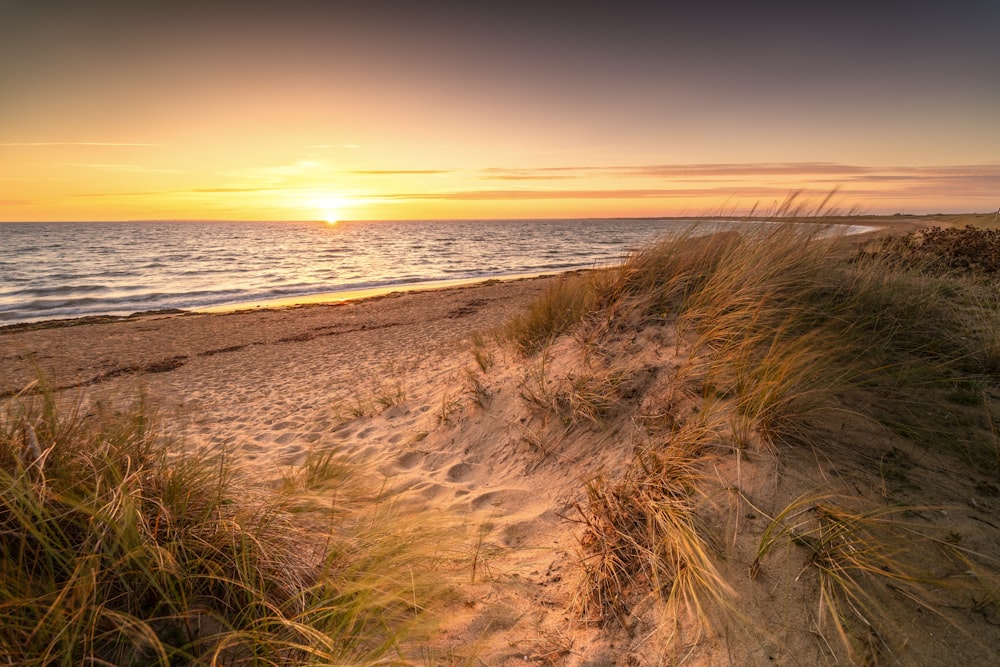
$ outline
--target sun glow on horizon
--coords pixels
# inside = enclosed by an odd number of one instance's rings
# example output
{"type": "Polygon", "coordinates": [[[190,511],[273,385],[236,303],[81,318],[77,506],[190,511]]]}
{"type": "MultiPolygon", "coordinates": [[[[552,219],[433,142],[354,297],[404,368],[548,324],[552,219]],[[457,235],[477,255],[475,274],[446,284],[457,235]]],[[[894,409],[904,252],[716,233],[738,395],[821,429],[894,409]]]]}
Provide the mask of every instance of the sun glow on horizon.
{"type": "Polygon", "coordinates": [[[329,225],[335,225],[340,222],[343,213],[343,209],[350,204],[344,197],[334,194],[323,194],[310,201],[310,206],[318,213],[318,217],[329,225]]]}

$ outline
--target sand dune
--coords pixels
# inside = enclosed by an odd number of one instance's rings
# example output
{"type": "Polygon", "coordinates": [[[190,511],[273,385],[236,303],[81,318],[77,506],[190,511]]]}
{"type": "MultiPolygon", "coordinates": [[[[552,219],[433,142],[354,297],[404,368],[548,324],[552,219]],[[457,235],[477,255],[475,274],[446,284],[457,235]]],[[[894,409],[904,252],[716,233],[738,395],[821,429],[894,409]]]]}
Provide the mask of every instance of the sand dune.
{"type": "MultiPolygon", "coordinates": [[[[588,481],[621,479],[644,450],[677,433],[678,425],[699,425],[708,389],[693,377],[673,325],[661,324],[607,337],[599,346],[578,337],[562,337],[533,359],[488,341],[479,351],[489,363],[477,363],[471,337],[500,327],[558,279],[546,277],[342,303],[218,314],[155,315],[125,320],[0,331],[1,392],[10,397],[42,373],[67,401],[126,403],[141,389],[160,410],[167,430],[181,446],[225,451],[251,467],[262,482],[276,480],[312,450],[334,448],[363,464],[404,510],[442,515],[460,527],[461,571],[455,574],[455,600],[439,630],[417,651],[433,664],[542,664],[587,666],[685,664],[847,664],[851,658],[816,630],[824,623],[817,585],[788,549],[760,564],[759,546],[769,523],[796,500],[827,487],[887,500],[919,498],[921,524],[928,531],[951,531],[971,553],[996,555],[995,482],[970,467],[956,474],[955,461],[854,422],[820,423],[841,438],[875,445],[832,455],[807,448],[776,451],[755,435],[737,447],[729,425],[720,425],[698,459],[698,492],[689,499],[716,555],[713,565],[726,582],[733,607],[708,627],[667,611],[661,597],[631,589],[614,615],[599,618],[587,600],[582,561],[588,481]],[[596,418],[564,401],[590,374],[613,380],[617,398],[596,418]],[[914,496],[900,479],[917,480],[922,492],[914,496]]],[[[887,602],[887,624],[921,628],[899,646],[877,636],[903,664],[991,664],[991,646],[1000,645],[994,604],[965,600],[940,602],[943,615],[901,596],[887,602]]]]}

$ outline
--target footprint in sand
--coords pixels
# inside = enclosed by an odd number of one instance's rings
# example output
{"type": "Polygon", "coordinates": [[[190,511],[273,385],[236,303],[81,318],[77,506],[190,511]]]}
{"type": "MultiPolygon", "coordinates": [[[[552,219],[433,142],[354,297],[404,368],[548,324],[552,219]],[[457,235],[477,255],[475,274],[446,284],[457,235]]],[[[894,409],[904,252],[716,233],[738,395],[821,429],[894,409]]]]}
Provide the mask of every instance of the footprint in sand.
{"type": "Polygon", "coordinates": [[[343,437],[349,437],[353,434],[352,425],[349,422],[341,424],[332,430],[332,434],[343,437]]]}
{"type": "Polygon", "coordinates": [[[508,488],[484,492],[471,499],[470,504],[474,510],[478,510],[489,507],[503,507],[505,515],[510,515],[521,510],[531,494],[524,490],[516,488],[508,488]]]}
{"type": "Polygon", "coordinates": [[[362,439],[369,437],[372,433],[376,431],[376,427],[369,427],[357,433],[357,437],[362,439]]]}
{"type": "Polygon", "coordinates": [[[357,460],[364,461],[369,460],[373,457],[376,452],[376,448],[372,446],[369,446],[364,448],[356,450],[353,453],[357,460]]]}
{"type": "Polygon", "coordinates": [[[409,414],[410,410],[405,404],[394,406],[386,410],[382,415],[385,419],[392,420],[409,414]]]}
{"type": "Polygon", "coordinates": [[[470,475],[472,470],[471,466],[465,463],[461,463],[453,465],[449,468],[446,474],[448,481],[458,482],[465,481],[470,475]]]}
{"type": "Polygon", "coordinates": [[[305,456],[305,449],[300,446],[292,446],[284,449],[277,455],[277,463],[281,465],[288,465],[301,463],[305,456]]]}
{"type": "Polygon", "coordinates": [[[397,461],[399,466],[405,469],[410,469],[416,466],[424,456],[424,452],[415,451],[411,451],[399,457],[397,461]]]}
{"type": "Polygon", "coordinates": [[[442,485],[431,482],[421,482],[411,487],[411,491],[419,493],[420,496],[426,500],[431,500],[438,496],[445,489],[442,485]]]}
{"type": "Polygon", "coordinates": [[[285,432],[275,438],[274,442],[279,445],[285,445],[293,441],[298,437],[298,433],[292,432],[285,432]]]}
{"type": "Polygon", "coordinates": [[[489,506],[493,506],[502,503],[502,493],[498,491],[489,491],[481,494],[472,499],[470,504],[474,509],[478,510],[489,506]]]}
{"type": "Polygon", "coordinates": [[[301,424],[295,422],[287,421],[281,421],[283,422],[276,423],[271,426],[271,430],[286,430],[296,428],[300,428],[301,424]]]}

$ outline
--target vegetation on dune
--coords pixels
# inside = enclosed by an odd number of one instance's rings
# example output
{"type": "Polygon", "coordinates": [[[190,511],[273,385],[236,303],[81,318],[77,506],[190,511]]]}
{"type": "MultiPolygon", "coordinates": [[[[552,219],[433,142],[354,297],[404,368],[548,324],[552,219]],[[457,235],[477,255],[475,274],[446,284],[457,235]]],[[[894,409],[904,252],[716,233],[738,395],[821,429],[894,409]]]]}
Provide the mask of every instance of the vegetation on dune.
{"type": "Polygon", "coordinates": [[[439,557],[440,533],[393,515],[390,507],[369,497],[351,504],[350,471],[334,454],[316,455],[279,490],[248,484],[224,457],[168,454],[148,407],[140,404],[125,413],[59,411],[51,392],[12,401],[0,422],[0,626],[0,662],[23,665],[194,665],[365,664],[395,653],[399,641],[417,628],[441,587],[432,579],[439,557]],[[335,511],[318,494],[333,485],[342,499],[335,511]]]}
{"type": "Polygon", "coordinates": [[[944,228],[933,226],[899,237],[886,237],[879,248],[871,251],[885,259],[894,260],[907,265],[920,267],[928,271],[941,271],[958,270],[971,275],[979,273],[994,274],[1000,271],[1000,229],[986,229],[970,225],[960,228],[944,228]]]}
{"type": "Polygon", "coordinates": [[[538,351],[546,343],[565,333],[594,307],[594,276],[590,273],[571,273],[563,276],[538,299],[529,306],[527,312],[515,315],[508,325],[504,328],[503,336],[525,354],[531,354],[538,351]]]}
{"type": "MultiPolygon", "coordinates": [[[[1000,299],[994,276],[1000,236],[984,229],[929,229],[860,249],[822,225],[778,225],[738,234],[732,231],[700,236],[698,227],[635,253],[617,267],[562,283],[541,297],[539,306],[511,322],[503,333],[522,352],[547,356],[555,332],[570,332],[582,345],[584,358],[599,350],[606,366],[622,362],[639,336],[672,342],[684,360],[671,381],[684,388],[697,420],[678,414],[676,405],[659,405],[667,428],[649,432],[650,441],[623,474],[591,481],[581,510],[584,608],[609,621],[623,622],[626,601],[646,590],[658,591],[668,603],[694,612],[699,628],[742,612],[715,563],[723,557],[700,518],[699,499],[708,485],[698,481],[699,462],[711,453],[764,451],[780,460],[793,448],[813,450],[814,457],[885,482],[893,464],[881,441],[899,441],[949,458],[994,481],[1000,480],[1000,461],[994,400],[1000,390],[1000,299]],[[856,435],[865,430],[879,434],[867,442],[856,435]]],[[[910,510],[878,503],[886,499],[860,494],[849,507],[827,501],[828,492],[818,492],[790,506],[774,509],[751,570],[757,574],[778,541],[800,551],[805,570],[815,572],[819,597],[818,633],[838,637],[851,662],[878,661],[907,640],[894,641],[882,613],[884,598],[894,590],[938,613],[948,604],[932,602],[936,590],[963,588],[971,599],[996,599],[984,581],[996,581],[996,555],[964,552],[929,524],[915,531],[896,520],[910,510]],[[976,576],[947,577],[918,566],[930,549],[946,571],[977,572],[976,576]]],[[[725,492],[748,503],[738,485],[725,492]]],[[[524,387],[539,385],[529,372],[524,387]]]]}

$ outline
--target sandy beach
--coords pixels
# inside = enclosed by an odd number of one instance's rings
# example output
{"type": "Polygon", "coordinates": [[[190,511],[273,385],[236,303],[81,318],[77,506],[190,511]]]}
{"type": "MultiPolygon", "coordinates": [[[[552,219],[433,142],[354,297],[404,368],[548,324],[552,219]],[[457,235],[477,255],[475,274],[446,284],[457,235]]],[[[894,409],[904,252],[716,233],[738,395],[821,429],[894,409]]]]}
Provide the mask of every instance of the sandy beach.
{"type": "Polygon", "coordinates": [[[316,441],[332,421],[356,410],[358,402],[371,404],[380,392],[402,388],[409,401],[427,402],[431,397],[422,395],[457,373],[469,359],[465,353],[471,332],[494,329],[538,295],[552,277],[490,283],[457,288],[400,293],[353,301],[207,314],[153,315],[95,323],[77,322],[0,332],[0,364],[4,368],[0,395],[11,396],[41,375],[55,390],[96,400],[131,400],[141,388],[184,433],[201,444],[224,442],[242,456],[287,457],[316,441]]]}
{"type": "MultiPolygon", "coordinates": [[[[542,655],[553,638],[570,629],[564,623],[575,592],[562,575],[573,564],[573,525],[561,519],[580,498],[581,476],[624,455],[627,440],[594,457],[581,450],[547,457],[529,444],[532,425],[501,413],[475,414],[467,393],[467,373],[476,367],[469,345],[473,332],[490,333],[531,302],[557,277],[549,276],[384,296],[349,302],[211,314],[151,315],[118,321],[42,327],[0,332],[0,364],[5,370],[1,391],[9,397],[42,375],[68,403],[126,405],[142,393],[157,407],[167,433],[186,447],[224,450],[265,480],[275,480],[313,449],[334,447],[362,463],[417,508],[444,510],[467,525],[472,537],[482,524],[490,526],[488,543],[496,551],[519,547],[492,565],[506,583],[502,591],[485,582],[471,587],[461,611],[434,642],[443,653],[464,652],[473,641],[490,665],[542,655]]],[[[497,368],[519,366],[513,354],[496,360],[497,368]]],[[[610,441],[616,433],[605,433],[600,439],[610,441]]],[[[593,654],[577,641],[583,655],[593,654]]]]}

